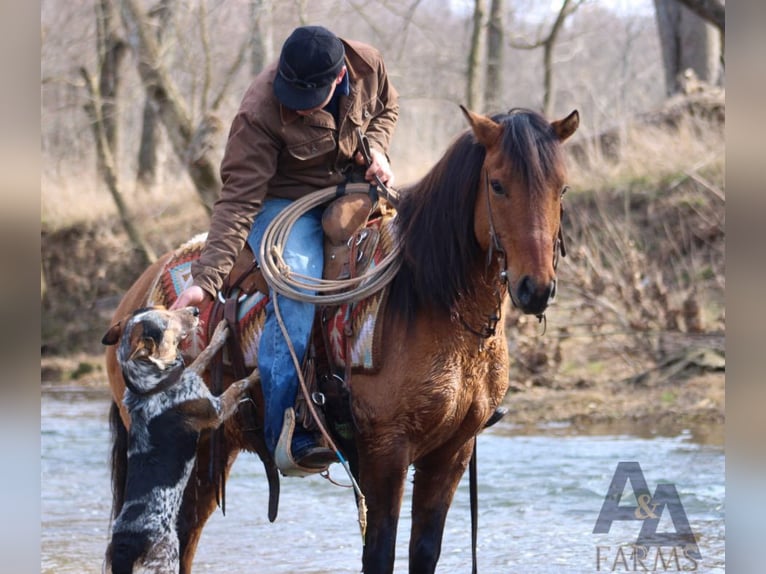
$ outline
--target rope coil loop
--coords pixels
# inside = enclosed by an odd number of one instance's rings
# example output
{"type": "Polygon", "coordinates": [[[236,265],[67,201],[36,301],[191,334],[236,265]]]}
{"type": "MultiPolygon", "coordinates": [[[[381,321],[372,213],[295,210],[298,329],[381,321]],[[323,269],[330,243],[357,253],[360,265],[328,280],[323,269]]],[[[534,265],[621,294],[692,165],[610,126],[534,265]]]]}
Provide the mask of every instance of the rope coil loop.
{"type": "MultiPolygon", "coordinates": [[[[293,272],[283,257],[284,249],[293,226],[302,215],[315,207],[328,203],[337,196],[337,187],[330,187],[309,194],[296,200],[279,213],[267,227],[259,249],[258,258],[263,276],[273,291],[289,298],[318,305],[334,305],[361,300],[385,287],[394,277],[401,266],[400,247],[397,240],[394,243],[392,250],[376,265],[357,277],[337,280],[312,278],[302,274],[293,272]]],[[[349,185],[346,190],[350,193],[366,193],[370,187],[349,185]]]]}

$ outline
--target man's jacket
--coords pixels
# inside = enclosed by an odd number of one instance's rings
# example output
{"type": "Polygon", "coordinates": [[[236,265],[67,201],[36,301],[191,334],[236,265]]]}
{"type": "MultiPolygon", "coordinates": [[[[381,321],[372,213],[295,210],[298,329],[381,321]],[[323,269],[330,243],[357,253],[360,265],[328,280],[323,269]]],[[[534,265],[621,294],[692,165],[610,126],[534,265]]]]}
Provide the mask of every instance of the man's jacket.
{"type": "Polygon", "coordinates": [[[344,170],[349,166],[357,149],[356,127],[360,127],[367,136],[372,147],[387,153],[398,116],[398,94],[389,81],[382,57],[376,49],[363,43],[343,40],[350,92],[340,97],[338,123],[330,112],[323,110],[316,111],[309,116],[301,116],[281,105],[274,95],[272,83],[277,71],[276,62],[263,70],[254,80],[244,95],[240,108],[232,123],[221,167],[223,187],[214,209],[205,249],[199,259],[192,264],[192,275],[195,283],[214,296],[243,246],[254,219],[267,197],[296,199],[311,192],[341,183],[345,180],[344,170]]]}

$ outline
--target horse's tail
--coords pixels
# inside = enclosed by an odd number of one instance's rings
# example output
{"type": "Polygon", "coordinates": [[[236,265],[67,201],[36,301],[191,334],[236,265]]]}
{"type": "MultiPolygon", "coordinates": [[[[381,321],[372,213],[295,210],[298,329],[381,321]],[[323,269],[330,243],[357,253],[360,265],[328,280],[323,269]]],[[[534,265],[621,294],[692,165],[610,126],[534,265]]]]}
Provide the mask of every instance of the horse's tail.
{"type": "Polygon", "coordinates": [[[112,439],[111,464],[112,502],[112,520],[114,520],[120,512],[124,503],[125,497],[127,470],[128,432],[120,416],[120,412],[117,404],[113,400],[110,410],[109,417],[112,439]]]}

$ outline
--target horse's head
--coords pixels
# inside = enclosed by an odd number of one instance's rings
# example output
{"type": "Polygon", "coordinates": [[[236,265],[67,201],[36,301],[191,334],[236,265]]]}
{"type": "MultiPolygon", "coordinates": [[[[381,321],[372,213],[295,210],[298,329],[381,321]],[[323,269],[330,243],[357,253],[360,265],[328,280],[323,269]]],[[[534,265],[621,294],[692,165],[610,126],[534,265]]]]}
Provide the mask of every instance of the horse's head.
{"type": "Polygon", "coordinates": [[[486,150],[475,207],[474,226],[476,238],[483,250],[499,258],[502,279],[506,278],[513,303],[525,313],[541,316],[556,293],[555,261],[561,222],[561,196],[565,187],[565,168],[560,144],[574,133],[579,123],[578,111],[574,111],[563,119],[550,123],[537,113],[526,110],[513,110],[508,114],[491,118],[479,115],[462,108],[477,140],[486,150]]]}

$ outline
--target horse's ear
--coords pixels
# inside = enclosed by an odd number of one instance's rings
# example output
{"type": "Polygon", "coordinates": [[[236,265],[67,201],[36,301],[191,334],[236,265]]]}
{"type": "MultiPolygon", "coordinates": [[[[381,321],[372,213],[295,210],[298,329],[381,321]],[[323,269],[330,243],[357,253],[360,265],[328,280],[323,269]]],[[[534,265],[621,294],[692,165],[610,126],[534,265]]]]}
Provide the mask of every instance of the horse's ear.
{"type": "Polygon", "coordinates": [[[117,343],[122,332],[122,321],[119,321],[110,327],[104,335],[101,341],[103,345],[111,346],[117,343]]]}
{"type": "Polygon", "coordinates": [[[460,105],[461,110],[467,119],[477,140],[486,148],[494,146],[501,135],[503,130],[502,126],[485,116],[477,114],[460,105]]]}
{"type": "Polygon", "coordinates": [[[556,134],[562,142],[570,137],[577,129],[579,125],[579,112],[575,110],[562,120],[553,121],[551,124],[556,134]]]}

